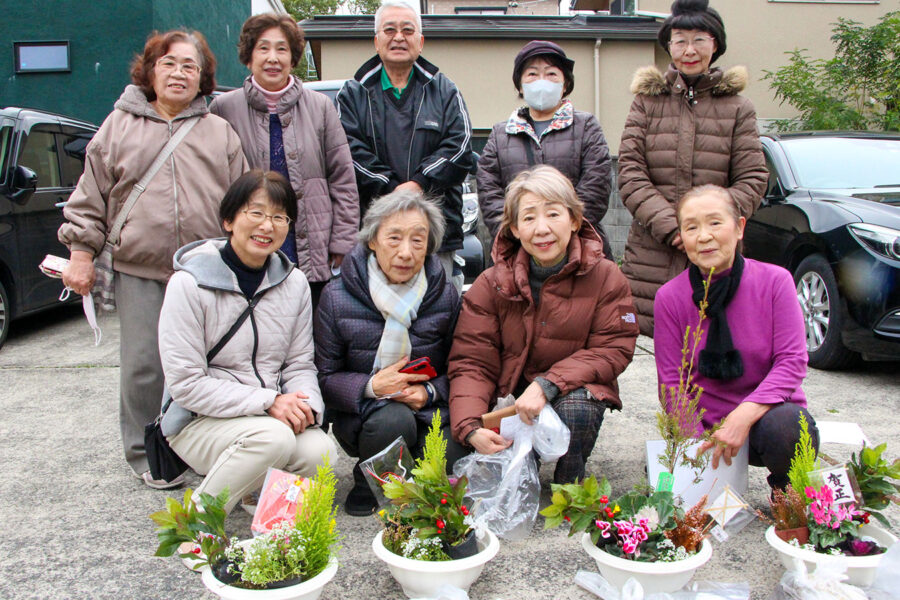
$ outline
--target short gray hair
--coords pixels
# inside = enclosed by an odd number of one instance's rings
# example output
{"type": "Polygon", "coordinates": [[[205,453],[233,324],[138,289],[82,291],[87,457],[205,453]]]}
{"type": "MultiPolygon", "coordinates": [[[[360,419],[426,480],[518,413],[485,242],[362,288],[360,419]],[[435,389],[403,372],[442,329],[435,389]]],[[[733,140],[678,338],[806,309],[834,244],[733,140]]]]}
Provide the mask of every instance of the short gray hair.
{"type": "Polygon", "coordinates": [[[369,243],[374,240],[383,222],[393,215],[410,211],[418,211],[424,215],[429,226],[427,250],[428,255],[432,253],[441,245],[445,230],[445,220],[441,209],[436,202],[426,198],[422,193],[404,189],[394,191],[373,201],[366,212],[358,236],[359,242],[367,248],[369,243]]]}
{"type": "Polygon", "coordinates": [[[388,8],[396,7],[408,9],[414,14],[414,18],[418,32],[422,34],[422,21],[419,13],[414,6],[409,3],[402,0],[383,0],[382,4],[380,5],[375,14],[374,23],[374,30],[377,35],[380,29],[379,25],[382,20],[383,12],[388,8]]]}

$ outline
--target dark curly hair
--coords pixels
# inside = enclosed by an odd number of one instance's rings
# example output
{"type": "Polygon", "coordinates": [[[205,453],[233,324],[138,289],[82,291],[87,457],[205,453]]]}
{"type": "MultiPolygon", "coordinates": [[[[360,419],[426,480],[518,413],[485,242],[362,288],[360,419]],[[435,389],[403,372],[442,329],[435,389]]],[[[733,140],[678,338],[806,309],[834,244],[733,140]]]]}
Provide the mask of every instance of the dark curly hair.
{"type": "Polygon", "coordinates": [[[143,54],[136,55],[132,63],[131,72],[132,82],[140,88],[147,98],[148,102],[156,101],[156,93],[153,87],[154,70],[157,61],[166,54],[174,43],[183,42],[193,45],[198,51],[201,69],[198,97],[211,94],[216,87],[215,72],[217,63],[214,55],[208,45],[205,38],[199,31],[173,30],[164,33],[154,32],[149,36],[144,48],[143,54]]]}
{"type": "Polygon", "coordinates": [[[288,41],[291,52],[291,66],[296,67],[302,57],[305,45],[305,38],[302,30],[292,18],[286,15],[277,15],[273,13],[265,13],[252,16],[243,24],[238,43],[239,61],[249,67],[251,61],[253,50],[260,36],[266,31],[273,28],[281,29],[288,41]]]}
{"type": "Polygon", "coordinates": [[[700,30],[712,35],[716,43],[716,49],[711,58],[711,63],[716,61],[726,51],[726,36],[723,22],[718,12],[709,6],[709,0],[676,0],[671,6],[671,14],[663,23],[658,33],[658,41],[665,51],[669,52],[669,45],[672,29],[693,30],[700,30]]]}

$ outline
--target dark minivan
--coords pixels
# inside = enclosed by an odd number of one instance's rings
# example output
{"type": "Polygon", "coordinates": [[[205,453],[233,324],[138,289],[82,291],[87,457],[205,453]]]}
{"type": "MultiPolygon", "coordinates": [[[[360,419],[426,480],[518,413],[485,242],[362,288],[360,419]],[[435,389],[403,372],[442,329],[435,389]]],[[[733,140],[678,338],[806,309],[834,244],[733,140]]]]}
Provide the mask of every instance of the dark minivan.
{"type": "Polygon", "coordinates": [[[85,148],[98,128],[93,124],[38,110],[9,107],[0,110],[0,347],[4,342],[13,319],[58,305],[62,286],[59,280],[47,278],[37,267],[46,255],[68,256],[68,250],[57,240],[57,230],[63,221],[62,208],[78,181],[84,169],[85,148]]]}

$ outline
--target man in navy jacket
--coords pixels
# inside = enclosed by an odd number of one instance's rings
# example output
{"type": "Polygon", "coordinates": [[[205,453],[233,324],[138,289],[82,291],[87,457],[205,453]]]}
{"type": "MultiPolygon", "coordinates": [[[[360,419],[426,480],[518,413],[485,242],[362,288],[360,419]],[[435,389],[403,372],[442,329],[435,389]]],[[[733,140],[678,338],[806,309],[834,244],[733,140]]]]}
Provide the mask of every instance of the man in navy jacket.
{"type": "Polygon", "coordinates": [[[462,182],[475,163],[471,148],[471,125],[465,103],[455,84],[420,56],[424,43],[420,16],[410,5],[398,0],[386,0],[376,12],[374,42],[377,54],[363,65],[338,93],[338,112],[349,142],[359,190],[362,215],[373,199],[399,188],[407,188],[424,193],[440,201],[447,226],[445,236],[437,253],[447,274],[459,291],[462,284],[462,271],[454,266],[455,251],[463,247],[462,216],[462,182]]]}

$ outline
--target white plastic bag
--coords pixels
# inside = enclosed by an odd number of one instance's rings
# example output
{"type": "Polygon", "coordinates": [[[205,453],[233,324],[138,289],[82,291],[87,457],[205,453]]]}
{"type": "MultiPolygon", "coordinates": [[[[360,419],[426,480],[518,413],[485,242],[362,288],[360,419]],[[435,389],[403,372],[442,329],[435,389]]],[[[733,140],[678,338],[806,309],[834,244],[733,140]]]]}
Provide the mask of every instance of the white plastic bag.
{"type": "Polygon", "coordinates": [[[805,562],[795,558],[792,570],[787,570],[768,600],[867,600],[867,596],[861,589],[849,584],[841,583],[847,578],[846,571],[847,566],[845,561],[841,560],[821,562],[813,572],[808,573],[805,562]]]}
{"type": "Polygon", "coordinates": [[[633,578],[628,579],[622,589],[621,593],[604,578],[597,573],[579,570],[576,575],[574,580],[577,585],[605,600],[749,600],[750,594],[750,588],[748,582],[734,583],[706,582],[693,582],[681,590],[670,594],[661,593],[651,594],[645,597],[643,589],[639,582],[633,578]]]}
{"type": "Polygon", "coordinates": [[[435,595],[431,597],[414,599],[412,600],[469,600],[468,593],[463,589],[447,584],[443,584],[435,591],[435,595]]]}
{"type": "Polygon", "coordinates": [[[870,588],[867,590],[870,600],[896,600],[900,599],[900,544],[894,543],[881,558],[876,574],[875,578],[870,588]]]}
{"type": "Polygon", "coordinates": [[[471,516],[477,526],[489,529],[498,536],[507,540],[520,540],[528,536],[536,519],[539,506],[540,488],[537,464],[531,451],[535,449],[544,461],[555,461],[568,451],[570,432],[547,403],[533,425],[527,425],[516,415],[501,420],[501,436],[514,442],[509,448],[492,455],[485,455],[475,452],[457,461],[454,467],[454,475],[468,477],[468,489],[467,496],[473,505],[471,516]]]}

